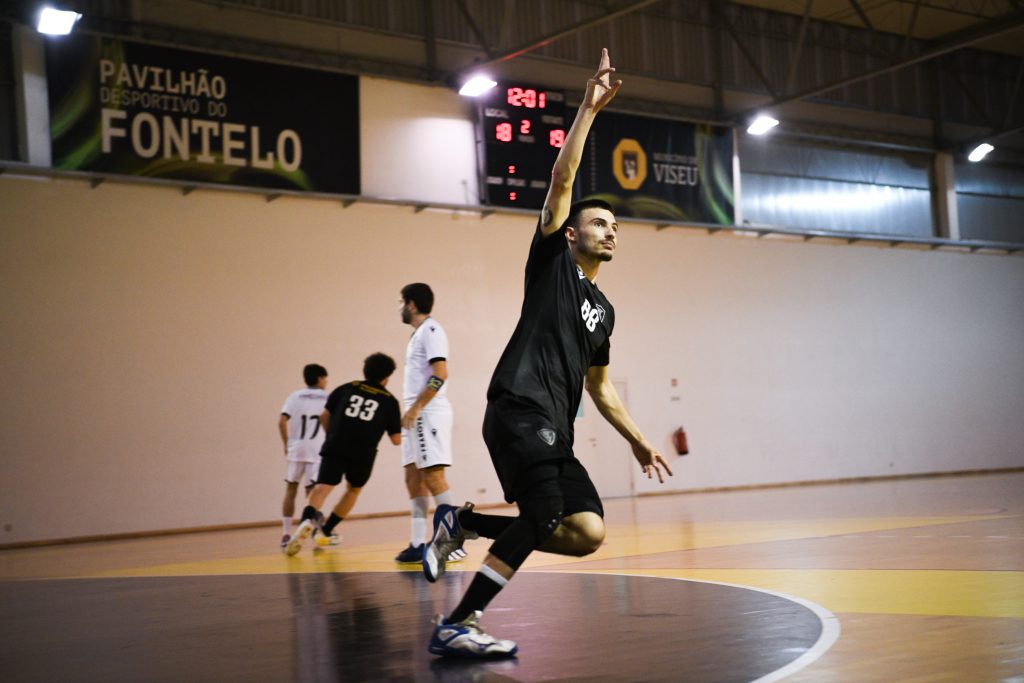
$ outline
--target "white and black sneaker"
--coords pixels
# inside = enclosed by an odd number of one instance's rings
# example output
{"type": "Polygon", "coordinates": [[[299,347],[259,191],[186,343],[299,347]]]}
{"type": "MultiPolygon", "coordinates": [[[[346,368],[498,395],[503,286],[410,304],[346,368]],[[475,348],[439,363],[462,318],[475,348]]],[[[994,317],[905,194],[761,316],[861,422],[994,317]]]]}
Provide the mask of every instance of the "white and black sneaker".
{"type": "Polygon", "coordinates": [[[446,623],[444,615],[437,615],[433,634],[427,650],[432,654],[448,657],[473,658],[489,658],[510,657],[516,654],[518,647],[514,641],[497,639],[483,631],[479,623],[482,611],[474,611],[469,617],[457,623],[446,623]]]}
{"type": "Polygon", "coordinates": [[[422,564],[425,577],[431,582],[436,582],[446,569],[446,562],[463,559],[465,554],[462,547],[466,539],[478,538],[478,534],[463,528],[459,522],[458,515],[465,510],[472,510],[473,504],[468,502],[463,506],[458,508],[452,505],[438,505],[434,515],[432,540],[424,546],[422,558],[422,564]],[[457,551],[462,552],[463,557],[456,555],[454,560],[451,556],[457,551]]]}

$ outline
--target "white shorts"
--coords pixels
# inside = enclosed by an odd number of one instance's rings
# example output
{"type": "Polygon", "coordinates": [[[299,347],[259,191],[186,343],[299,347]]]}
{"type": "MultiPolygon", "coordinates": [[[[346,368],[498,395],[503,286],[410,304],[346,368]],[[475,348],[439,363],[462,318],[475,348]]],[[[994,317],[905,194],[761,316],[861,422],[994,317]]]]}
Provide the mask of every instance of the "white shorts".
{"type": "Polygon", "coordinates": [[[441,465],[448,466],[452,464],[451,441],[452,413],[447,411],[440,412],[421,412],[413,430],[402,429],[402,440],[403,466],[414,464],[420,469],[441,465]]]}
{"type": "Polygon", "coordinates": [[[317,480],[320,465],[319,461],[315,462],[298,461],[288,460],[285,477],[285,481],[289,483],[301,483],[306,487],[312,486],[317,480]]]}

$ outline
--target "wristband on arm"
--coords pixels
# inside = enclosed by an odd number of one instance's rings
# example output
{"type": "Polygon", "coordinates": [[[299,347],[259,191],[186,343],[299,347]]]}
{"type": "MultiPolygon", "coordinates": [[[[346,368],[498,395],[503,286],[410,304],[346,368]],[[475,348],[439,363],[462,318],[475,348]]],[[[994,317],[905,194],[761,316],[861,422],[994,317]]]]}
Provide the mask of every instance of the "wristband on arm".
{"type": "Polygon", "coordinates": [[[439,392],[443,385],[445,381],[437,376],[433,374],[428,380],[425,386],[432,389],[436,392],[439,392]]]}

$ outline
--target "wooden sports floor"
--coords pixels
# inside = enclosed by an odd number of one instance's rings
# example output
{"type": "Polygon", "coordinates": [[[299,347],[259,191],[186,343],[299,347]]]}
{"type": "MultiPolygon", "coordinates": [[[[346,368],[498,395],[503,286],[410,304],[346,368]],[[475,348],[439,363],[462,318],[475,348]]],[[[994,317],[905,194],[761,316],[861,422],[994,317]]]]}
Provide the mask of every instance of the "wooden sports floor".
{"type": "Polygon", "coordinates": [[[587,559],[536,554],[484,615],[485,629],[520,643],[519,657],[506,661],[468,662],[435,659],[426,652],[430,616],[453,606],[486,550],[487,540],[468,542],[469,558],[435,584],[428,584],[416,569],[399,570],[391,560],[407,539],[407,517],[345,520],[342,545],[287,558],[279,551],[276,527],[0,551],[0,677],[7,681],[630,681],[1023,682],[1024,678],[1024,472],[646,497],[607,501],[608,542],[587,559]]]}

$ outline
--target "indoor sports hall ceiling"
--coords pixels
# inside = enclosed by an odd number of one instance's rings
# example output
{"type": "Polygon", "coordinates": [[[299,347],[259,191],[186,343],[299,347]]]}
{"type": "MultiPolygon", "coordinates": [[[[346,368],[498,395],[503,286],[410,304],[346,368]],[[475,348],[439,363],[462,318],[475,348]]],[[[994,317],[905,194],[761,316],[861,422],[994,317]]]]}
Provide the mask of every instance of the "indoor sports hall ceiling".
{"type": "MultiPolygon", "coordinates": [[[[741,125],[754,113],[767,108],[786,121],[789,133],[846,143],[924,151],[959,150],[983,138],[998,139],[1005,161],[1024,164],[1024,0],[519,0],[72,0],[58,4],[83,12],[82,30],[370,75],[453,86],[475,67],[485,66],[500,78],[527,80],[577,93],[601,46],[608,46],[629,86],[616,103],[634,111],[741,125]]],[[[0,15],[23,21],[40,3],[29,0],[7,0],[0,15]]]]}
{"type": "MultiPolygon", "coordinates": [[[[959,31],[978,28],[995,20],[1001,21],[1024,9],[1024,3],[1017,0],[810,0],[741,0],[736,3],[794,15],[808,13],[812,19],[824,22],[838,23],[871,31],[905,36],[909,33],[915,40],[937,41],[959,31]]],[[[974,48],[1024,57],[1024,42],[1018,34],[1002,36],[978,42],[974,48]]]]}

